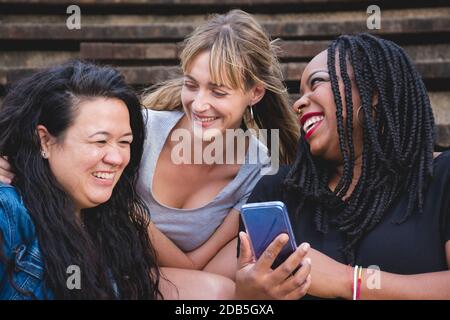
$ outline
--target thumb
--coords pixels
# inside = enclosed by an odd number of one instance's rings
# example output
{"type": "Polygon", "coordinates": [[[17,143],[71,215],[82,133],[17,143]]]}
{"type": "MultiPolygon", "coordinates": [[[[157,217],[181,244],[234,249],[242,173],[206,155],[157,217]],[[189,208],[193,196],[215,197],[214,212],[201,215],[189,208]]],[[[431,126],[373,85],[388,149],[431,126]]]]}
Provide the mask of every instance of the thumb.
{"type": "Polygon", "coordinates": [[[241,232],[239,233],[240,243],[240,252],[238,262],[238,269],[242,269],[243,268],[250,263],[254,262],[253,255],[250,245],[250,242],[248,236],[245,232],[241,232]]]}

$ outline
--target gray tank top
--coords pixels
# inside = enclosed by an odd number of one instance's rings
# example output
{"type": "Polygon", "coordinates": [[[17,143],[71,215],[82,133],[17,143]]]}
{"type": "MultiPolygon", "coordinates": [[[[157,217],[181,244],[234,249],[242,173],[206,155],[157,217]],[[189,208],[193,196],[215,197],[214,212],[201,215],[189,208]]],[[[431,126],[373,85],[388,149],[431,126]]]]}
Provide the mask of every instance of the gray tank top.
{"type": "Polygon", "coordinates": [[[138,192],[150,209],[151,217],[154,224],[183,251],[190,251],[202,245],[214,232],[233,208],[240,211],[241,207],[247,200],[255,185],[262,176],[261,170],[270,160],[267,154],[267,149],[256,137],[252,136],[248,150],[257,147],[264,151],[264,156],[259,155],[255,158],[247,152],[245,163],[241,165],[236,177],[219,192],[214,199],[201,207],[193,209],[181,209],[168,207],[158,202],[152,195],[153,174],[161,151],[171,131],[185,113],[178,111],[157,111],[145,109],[143,112],[147,130],[137,187],[138,192]]]}

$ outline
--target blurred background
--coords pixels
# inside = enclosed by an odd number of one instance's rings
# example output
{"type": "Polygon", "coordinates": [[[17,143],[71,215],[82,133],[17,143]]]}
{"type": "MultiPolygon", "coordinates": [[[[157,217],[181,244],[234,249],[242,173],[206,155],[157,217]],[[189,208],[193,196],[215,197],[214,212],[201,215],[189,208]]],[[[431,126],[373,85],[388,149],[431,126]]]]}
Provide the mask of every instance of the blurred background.
{"type": "Polygon", "coordinates": [[[293,101],[298,96],[300,75],[307,62],[316,54],[325,49],[330,40],[341,34],[364,32],[369,32],[394,41],[405,48],[414,61],[428,88],[437,126],[436,151],[450,150],[450,0],[375,1],[371,0],[120,0],[82,0],[78,1],[52,0],[0,0],[0,103],[12,82],[38,69],[61,63],[73,58],[81,58],[118,67],[133,86],[138,90],[180,74],[178,58],[183,39],[199,24],[206,20],[209,14],[226,12],[231,9],[239,8],[255,15],[272,37],[281,39],[281,59],[286,83],[293,101]],[[381,30],[368,30],[366,22],[370,16],[367,12],[368,5],[378,5],[381,10],[381,30]],[[69,29],[67,23],[76,27],[73,8],[66,13],[70,5],[77,5],[80,10],[80,29],[69,29]]]}

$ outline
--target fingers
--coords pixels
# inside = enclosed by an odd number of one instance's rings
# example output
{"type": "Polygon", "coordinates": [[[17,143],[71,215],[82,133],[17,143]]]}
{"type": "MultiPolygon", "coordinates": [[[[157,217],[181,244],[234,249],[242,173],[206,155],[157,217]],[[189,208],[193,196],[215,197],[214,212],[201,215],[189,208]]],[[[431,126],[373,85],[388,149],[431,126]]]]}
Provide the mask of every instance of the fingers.
{"type": "Polygon", "coordinates": [[[305,282],[300,286],[288,294],[283,298],[286,300],[297,300],[306,295],[307,291],[308,291],[311,284],[311,276],[310,273],[307,277],[305,282]]]}
{"type": "Polygon", "coordinates": [[[273,275],[277,282],[281,282],[290,276],[298,267],[301,263],[308,252],[310,246],[308,243],[304,243],[297,247],[295,252],[290,255],[282,264],[275,269],[273,275]]]}
{"type": "Polygon", "coordinates": [[[6,184],[11,184],[13,179],[14,175],[9,172],[4,170],[5,169],[0,168],[0,182],[2,182],[6,184]]]}
{"type": "Polygon", "coordinates": [[[260,257],[256,263],[255,268],[257,269],[266,270],[270,269],[274,261],[284,246],[288,241],[289,238],[287,234],[279,234],[275,239],[267,248],[260,257]]]}
{"type": "Polygon", "coordinates": [[[254,259],[253,260],[253,255],[251,249],[249,239],[246,233],[245,232],[241,232],[239,233],[240,243],[240,252],[238,262],[238,269],[241,269],[250,263],[252,263],[254,259]]]}
{"type": "Polygon", "coordinates": [[[280,291],[282,295],[288,295],[294,292],[300,293],[300,291],[296,289],[300,288],[298,287],[303,287],[305,283],[310,275],[311,271],[311,262],[310,258],[305,258],[300,269],[292,276],[286,279],[286,280],[280,287],[280,291]]]}
{"type": "Polygon", "coordinates": [[[8,163],[8,158],[5,156],[0,156],[0,168],[2,168],[6,170],[10,170],[11,168],[9,162],[8,163]]]}
{"type": "Polygon", "coordinates": [[[251,264],[254,257],[251,252],[249,237],[242,232],[239,234],[241,242],[239,264],[239,269],[236,278],[236,288],[240,288],[235,292],[246,292],[242,297],[256,297],[259,299],[298,299],[305,295],[310,286],[311,280],[311,260],[305,256],[310,248],[309,244],[305,243],[298,247],[296,251],[292,254],[276,269],[272,271],[271,267],[275,259],[288,240],[287,234],[281,234],[274,240],[264,252],[255,264],[251,264]],[[294,270],[301,264],[301,267],[293,274],[294,270]]]}
{"type": "Polygon", "coordinates": [[[10,171],[12,170],[10,165],[6,157],[0,157],[0,181],[4,183],[9,184],[11,183],[13,178],[14,178],[14,174],[10,171]]]}

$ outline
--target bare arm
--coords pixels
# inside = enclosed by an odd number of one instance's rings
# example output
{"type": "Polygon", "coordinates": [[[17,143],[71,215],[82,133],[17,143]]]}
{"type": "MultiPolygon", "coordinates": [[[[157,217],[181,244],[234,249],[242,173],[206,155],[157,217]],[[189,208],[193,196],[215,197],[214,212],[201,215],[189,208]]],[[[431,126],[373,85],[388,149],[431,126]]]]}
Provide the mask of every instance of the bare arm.
{"type": "Polygon", "coordinates": [[[151,222],[149,226],[149,231],[152,243],[155,249],[157,257],[158,265],[161,267],[174,267],[186,269],[194,269],[195,267],[193,263],[185,253],[180,249],[165,235],[151,222]]]}
{"type": "MultiPolygon", "coordinates": [[[[374,272],[364,269],[362,274],[361,291],[361,299],[450,299],[450,270],[438,272],[410,275],[402,275],[385,272],[374,272]]],[[[352,270],[347,266],[338,262],[315,250],[310,250],[309,256],[312,260],[312,283],[309,293],[316,296],[329,298],[338,297],[349,299],[352,297],[352,270]]],[[[450,241],[448,241],[445,247],[448,265],[450,265],[450,241]]]]}
{"type": "Polygon", "coordinates": [[[226,277],[234,281],[238,265],[237,252],[237,238],[234,238],[213,257],[203,269],[203,271],[221,275],[226,277]]]}
{"type": "Polygon", "coordinates": [[[157,254],[158,264],[163,267],[183,268],[200,270],[204,268],[209,261],[229,242],[237,235],[238,231],[239,212],[233,209],[232,209],[223,222],[208,240],[198,248],[188,253],[184,252],[165,235],[152,223],[150,225],[149,230],[152,242],[157,254]]]}
{"type": "Polygon", "coordinates": [[[212,236],[200,247],[186,254],[193,261],[197,269],[203,269],[213,257],[233,239],[237,236],[238,232],[239,220],[239,213],[236,209],[232,209],[227,216],[223,222],[216,230],[212,236]]]}

